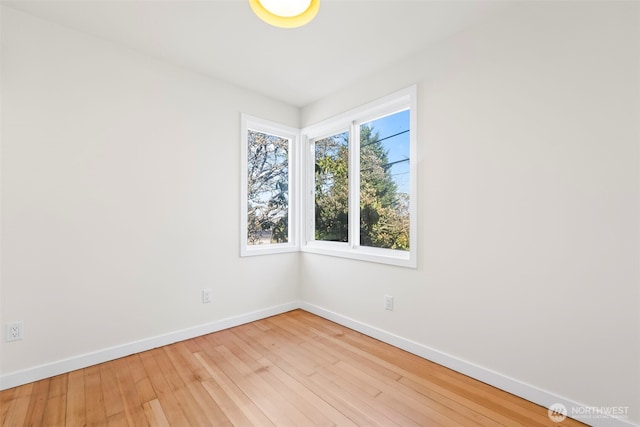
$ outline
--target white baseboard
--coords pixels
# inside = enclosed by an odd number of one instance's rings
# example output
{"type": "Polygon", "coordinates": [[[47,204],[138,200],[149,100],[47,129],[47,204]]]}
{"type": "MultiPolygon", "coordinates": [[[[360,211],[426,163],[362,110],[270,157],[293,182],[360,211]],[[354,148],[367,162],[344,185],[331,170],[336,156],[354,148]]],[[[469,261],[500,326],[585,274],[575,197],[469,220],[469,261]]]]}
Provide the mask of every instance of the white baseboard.
{"type": "Polygon", "coordinates": [[[356,320],[308,303],[301,302],[299,308],[389,344],[473,378],[547,408],[555,404],[563,404],[570,415],[577,414],[571,417],[594,427],[624,427],[639,426],[628,421],[601,414],[594,414],[590,407],[543,390],[483,367],[447,354],[424,345],[390,333],[356,320]]]}
{"type": "Polygon", "coordinates": [[[112,360],[166,345],[204,335],[279,314],[299,308],[399,348],[488,384],[547,408],[555,404],[562,404],[570,413],[585,414],[572,417],[595,427],[624,427],[639,426],[628,421],[604,415],[595,416],[589,410],[589,406],[578,403],[461,359],[356,320],[305,302],[294,301],[288,303],[252,312],[130,343],[8,374],[0,375],[0,390],[3,390],[112,360]]]}
{"type": "Polygon", "coordinates": [[[295,301],[244,314],[181,330],[101,350],[11,373],[0,375],[0,390],[7,389],[98,364],[155,348],[215,332],[293,310],[299,308],[299,302],[295,301]]]}

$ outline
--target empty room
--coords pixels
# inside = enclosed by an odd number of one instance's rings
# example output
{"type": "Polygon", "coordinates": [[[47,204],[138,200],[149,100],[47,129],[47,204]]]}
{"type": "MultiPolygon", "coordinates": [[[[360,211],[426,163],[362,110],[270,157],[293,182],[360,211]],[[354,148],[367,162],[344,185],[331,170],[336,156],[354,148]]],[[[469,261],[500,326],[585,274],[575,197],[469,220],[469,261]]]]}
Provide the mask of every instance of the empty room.
{"type": "Polygon", "coordinates": [[[640,426],[640,1],[92,0],[0,0],[0,425],[224,426],[378,425],[383,426],[640,426]]]}

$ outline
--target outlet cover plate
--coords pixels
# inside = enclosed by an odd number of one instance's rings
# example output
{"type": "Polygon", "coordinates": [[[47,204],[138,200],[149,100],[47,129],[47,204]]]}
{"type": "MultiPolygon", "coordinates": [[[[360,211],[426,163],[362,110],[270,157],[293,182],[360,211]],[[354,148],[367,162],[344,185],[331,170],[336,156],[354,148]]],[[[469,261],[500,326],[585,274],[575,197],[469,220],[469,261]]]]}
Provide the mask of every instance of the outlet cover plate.
{"type": "Polygon", "coordinates": [[[384,307],[386,310],[393,311],[393,297],[389,295],[385,295],[384,298],[384,307]]]}
{"type": "Polygon", "coordinates": [[[16,341],[23,339],[24,325],[22,321],[15,322],[10,322],[6,324],[6,342],[16,341]]]}
{"type": "Polygon", "coordinates": [[[212,301],[212,290],[211,288],[207,288],[202,290],[202,303],[211,303],[212,301]]]}

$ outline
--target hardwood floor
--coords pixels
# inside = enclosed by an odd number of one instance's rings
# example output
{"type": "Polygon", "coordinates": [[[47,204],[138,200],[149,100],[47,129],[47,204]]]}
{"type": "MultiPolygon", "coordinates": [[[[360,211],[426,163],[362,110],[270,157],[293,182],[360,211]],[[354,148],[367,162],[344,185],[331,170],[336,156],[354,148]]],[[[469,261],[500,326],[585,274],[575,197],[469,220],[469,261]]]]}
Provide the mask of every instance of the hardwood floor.
{"type": "MultiPolygon", "coordinates": [[[[456,425],[509,426],[557,426],[548,418],[546,409],[366,336],[301,310],[291,312],[40,381],[0,392],[0,418],[3,426],[253,426],[304,426],[308,425],[373,426],[452,426],[456,425]]],[[[583,424],[567,419],[561,425],[575,426],[583,424]]]]}

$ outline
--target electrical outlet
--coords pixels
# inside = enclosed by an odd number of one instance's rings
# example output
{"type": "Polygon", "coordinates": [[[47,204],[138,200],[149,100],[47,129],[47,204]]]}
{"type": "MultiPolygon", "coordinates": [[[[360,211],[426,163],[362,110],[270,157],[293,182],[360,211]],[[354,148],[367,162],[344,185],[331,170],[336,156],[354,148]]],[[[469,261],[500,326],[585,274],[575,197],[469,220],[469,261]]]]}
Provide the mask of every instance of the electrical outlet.
{"type": "Polygon", "coordinates": [[[211,303],[212,301],[212,290],[211,288],[207,288],[202,290],[202,303],[211,303]]]}
{"type": "Polygon", "coordinates": [[[22,320],[21,321],[13,322],[7,323],[6,328],[6,341],[9,342],[23,339],[24,327],[22,320]]]}
{"type": "Polygon", "coordinates": [[[385,295],[384,298],[384,307],[386,310],[393,311],[393,297],[389,295],[385,295]]]}

